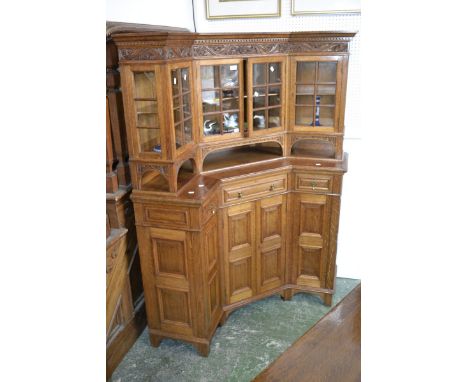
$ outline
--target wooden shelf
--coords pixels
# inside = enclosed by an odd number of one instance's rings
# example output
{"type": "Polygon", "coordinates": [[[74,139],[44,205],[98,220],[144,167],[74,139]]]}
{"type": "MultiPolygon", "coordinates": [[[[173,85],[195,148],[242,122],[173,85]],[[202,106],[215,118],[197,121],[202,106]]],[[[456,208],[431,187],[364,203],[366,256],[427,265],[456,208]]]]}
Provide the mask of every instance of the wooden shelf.
{"type": "Polygon", "coordinates": [[[259,144],[254,146],[244,146],[235,148],[231,148],[209,154],[205,159],[203,166],[203,172],[207,172],[227,168],[249,164],[282,158],[281,149],[277,150],[273,147],[263,146],[259,144]]]}

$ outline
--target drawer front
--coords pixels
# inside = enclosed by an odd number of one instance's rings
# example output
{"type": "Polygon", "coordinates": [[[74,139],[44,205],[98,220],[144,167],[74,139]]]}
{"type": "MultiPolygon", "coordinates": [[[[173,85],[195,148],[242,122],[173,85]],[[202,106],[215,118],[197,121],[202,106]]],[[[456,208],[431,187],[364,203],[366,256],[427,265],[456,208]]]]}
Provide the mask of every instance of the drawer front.
{"type": "Polygon", "coordinates": [[[240,202],[246,200],[250,200],[259,197],[267,196],[286,191],[287,189],[287,174],[283,174],[272,177],[266,177],[251,179],[244,183],[239,183],[234,186],[228,186],[223,189],[223,199],[224,203],[240,202]]]}
{"type": "Polygon", "coordinates": [[[302,173],[296,173],[295,178],[295,189],[299,191],[305,191],[321,193],[331,193],[333,184],[333,176],[329,175],[322,175],[302,173]]]}
{"type": "Polygon", "coordinates": [[[142,221],[136,223],[140,224],[161,227],[176,228],[187,229],[191,227],[190,209],[178,206],[152,205],[142,205],[142,221]]]}

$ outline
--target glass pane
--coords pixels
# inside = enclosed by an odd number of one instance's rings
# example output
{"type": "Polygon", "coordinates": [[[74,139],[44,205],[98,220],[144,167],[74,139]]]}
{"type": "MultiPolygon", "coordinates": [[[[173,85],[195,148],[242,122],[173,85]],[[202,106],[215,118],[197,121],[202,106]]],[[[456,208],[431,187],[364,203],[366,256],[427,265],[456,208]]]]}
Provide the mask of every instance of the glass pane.
{"type": "Polygon", "coordinates": [[[296,104],[299,105],[313,105],[314,103],[314,99],[313,95],[297,95],[296,98],[296,104]]]}
{"type": "Polygon", "coordinates": [[[176,108],[180,106],[180,98],[179,96],[175,96],[174,98],[173,96],[173,108],[176,108]]]}
{"type": "Polygon", "coordinates": [[[224,113],[223,116],[223,132],[226,133],[230,133],[239,132],[238,113],[224,113]]]}
{"type": "Polygon", "coordinates": [[[232,65],[220,65],[221,75],[221,86],[223,89],[228,88],[237,87],[239,86],[238,79],[238,67],[237,63],[232,65]]]}
{"type": "Polygon", "coordinates": [[[273,106],[280,105],[281,103],[281,97],[280,99],[281,91],[281,87],[277,86],[272,86],[270,87],[269,88],[268,100],[268,104],[269,106],[273,106]]]}
{"type": "Polygon", "coordinates": [[[191,109],[190,94],[187,94],[183,96],[183,114],[184,114],[183,118],[185,119],[191,116],[191,109]]]}
{"type": "Polygon", "coordinates": [[[207,89],[218,88],[220,87],[219,80],[219,67],[217,66],[201,66],[200,69],[202,89],[207,89]]]}
{"type": "Polygon", "coordinates": [[[317,105],[316,119],[315,124],[317,126],[334,126],[334,113],[335,109],[334,107],[317,105]]]}
{"type": "Polygon", "coordinates": [[[174,124],[178,124],[177,123],[181,122],[182,118],[181,117],[180,109],[174,109],[173,112],[174,124]]]}
{"type": "Polygon", "coordinates": [[[269,83],[280,83],[281,81],[281,63],[270,63],[268,69],[269,79],[269,83]]]}
{"type": "Polygon", "coordinates": [[[184,120],[184,124],[185,142],[187,143],[192,141],[192,120],[191,118],[185,121],[184,120]]]}
{"type": "Polygon", "coordinates": [[[156,95],[154,86],[154,82],[155,76],[154,72],[134,72],[135,97],[136,98],[149,98],[156,99],[156,95]]]}
{"type": "Polygon", "coordinates": [[[266,105],[266,99],[265,101],[266,95],[266,88],[255,88],[253,94],[253,106],[254,110],[256,108],[265,107],[266,105]]]}
{"type": "Polygon", "coordinates": [[[159,125],[157,115],[157,106],[155,101],[135,101],[136,115],[136,123],[137,127],[158,127],[159,125]]]}
{"type": "Polygon", "coordinates": [[[204,135],[207,136],[219,134],[221,134],[222,125],[224,120],[224,118],[222,114],[218,114],[216,115],[205,116],[204,119],[204,135]]]}
{"type": "Polygon", "coordinates": [[[178,84],[179,69],[177,69],[171,71],[171,78],[172,92],[173,96],[178,95],[179,93],[179,82],[178,84]]]}
{"type": "Polygon", "coordinates": [[[139,132],[140,144],[141,151],[146,152],[154,152],[160,154],[161,152],[160,138],[159,129],[139,129],[138,132],[139,132]]]}
{"type": "Polygon", "coordinates": [[[296,88],[296,94],[299,95],[313,95],[315,91],[314,86],[315,85],[297,85],[296,88]]]}
{"type": "Polygon", "coordinates": [[[326,82],[331,82],[336,83],[336,73],[337,63],[335,62],[320,62],[319,65],[319,70],[318,81],[319,83],[326,82]]]}
{"type": "Polygon", "coordinates": [[[187,68],[182,68],[181,71],[182,90],[184,92],[190,91],[190,87],[189,82],[190,81],[189,76],[189,69],[187,68]]]}
{"type": "Polygon", "coordinates": [[[281,108],[279,107],[277,108],[273,108],[268,110],[268,127],[271,128],[277,127],[281,126],[281,118],[280,120],[281,112],[281,108]]]}
{"type": "Polygon", "coordinates": [[[296,82],[301,83],[306,83],[311,84],[315,83],[316,67],[316,62],[298,62],[297,65],[296,78],[296,82]]]}
{"type": "Polygon", "coordinates": [[[219,97],[220,97],[219,91],[203,91],[202,94],[203,112],[205,113],[217,111],[220,111],[220,101],[219,97]]]}
{"type": "Polygon", "coordinates": [[[176,148],[178,148],[182,146],[184,137],[183,134],[183,124],[181,123],[179,123],[175,125],[175,132],[176,144],[176,148]]]}
{"type": "Polygon", "coordinates": [[[336,89],[334,85],[318,85],[317,88],[317,94],[320,95],[329,95],[334,96],[336,91],[336,89]]]}
{"type": "Polygon", "coordinates": [[[253,85],[265,85],[267,81],[266,78],[266,65],[268,64],[253,64],[253,85]]]}
{"type": "Polygon", "coordinates": [[[265,127],[265,114],[266,114],[265,110],[258,110],[253,112],[253,129],[255,130],[264,129],[265,127]]]}
{"type": "Polygon", "coordinates": [[[222,102],[223,106],[223,110],[238,110],[239,108],[239,92],[237,89],[233,89],[229,92],[229,96],[224,97],[225,91],[223,91],[223,98],[222,102]]]}
{"type": "Polygon", "coordinates": [[[307,126],[312,126],[313,124],[313,106],[296,106],[296,110],[295,123],[296,125],[307,126]]]}

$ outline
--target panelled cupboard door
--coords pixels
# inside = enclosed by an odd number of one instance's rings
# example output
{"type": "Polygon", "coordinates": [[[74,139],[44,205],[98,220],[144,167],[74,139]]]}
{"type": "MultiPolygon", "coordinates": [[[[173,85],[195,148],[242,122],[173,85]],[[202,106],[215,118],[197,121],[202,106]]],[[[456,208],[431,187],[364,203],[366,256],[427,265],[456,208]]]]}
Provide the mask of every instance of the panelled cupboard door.
{"type": "Polygon", "coordinates": [[[297,56],[290,59],[290,85],[291,91],[290,104],[290,124],[294,131],[330,133],[343,131],[344,90],[343,71],[347,67],[343,63],[344,57],[340,56],[297,56]]]}
{"type": "Polygon", "coordinates": [[[179,333],[185,335],[193,335],[193,310],[191,304],[191,295],[189,285],[189,253],[191,253],[190,242],[188,238],[188,233],[184,231],[155,228],[149,228],[150,232],[154,277],[154,281],[158,304],[159,317],[161,330],[171,332],[179,333]]]}
{"type": "Polygon", "coordinates": [[[286,195],[278,195],[273,197],[262,199],[257,202],[257,211],[256,234],[258,251],[256,255],[257,277],[257,292],[259,293],[282,286],[284,282],[285,272],[285,251],[286,195]]]}
{"type": "Polygon", "coordinates": [[[226,301],[230,304],[252,297],[255,293],[255,266],[254,262],[255,246],[255,202],[250,202],[229,207],[224,210],[223,220],[224,238],[224,258],[226,301]]]}
{"type": "Polygon", "coordinates": [[[293,282],[299,285],[311,287],[325,287],[330,222],[330,197],[326,195],[300,194],[294,194],[293,209],[294,218],[293,223],[293,282]]]}
{"type": "Polygon", "coordinates": [[[260,57],[247,59],[247,106],[246,108],[249,136],[255,136],[269,134],[284,130],[285,126],[285,101],[287,84],[286,83],[286,69],[287,61],[285,57],[260,57]]]}
{"type": "Polygon", "coordinates": [[[166,124],[164,104],[166,96],[163,92],[166,82],[166,74],[160,65],[139,64],[135,65],[124,65],[122,69],[123,74],[122,78],[123,84],[125,114],[130,155],[134,158],[151,160],[152,159],[164,159],[168,157],[165,129],[163,128],[166,124]]]}

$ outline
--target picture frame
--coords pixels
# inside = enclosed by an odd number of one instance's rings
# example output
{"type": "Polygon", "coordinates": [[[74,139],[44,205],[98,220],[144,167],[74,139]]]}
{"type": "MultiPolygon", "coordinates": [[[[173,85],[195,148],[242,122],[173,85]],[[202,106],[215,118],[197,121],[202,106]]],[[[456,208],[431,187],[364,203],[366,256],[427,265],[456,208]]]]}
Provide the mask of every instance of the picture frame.
{"type": "Polygon", "coordinates": [[[291,0],[291,15],[318,14],[332,14],[355,13],[361,13],[361,0],[291,0]]]}
{"type": "Polygon", "coordinates": [[[281,0],[205,0],[206,10],[206,17],[208,20],[219,19],[242,18],[252,18],[275,17],[279,17],[281,14],[281,0]]]}

